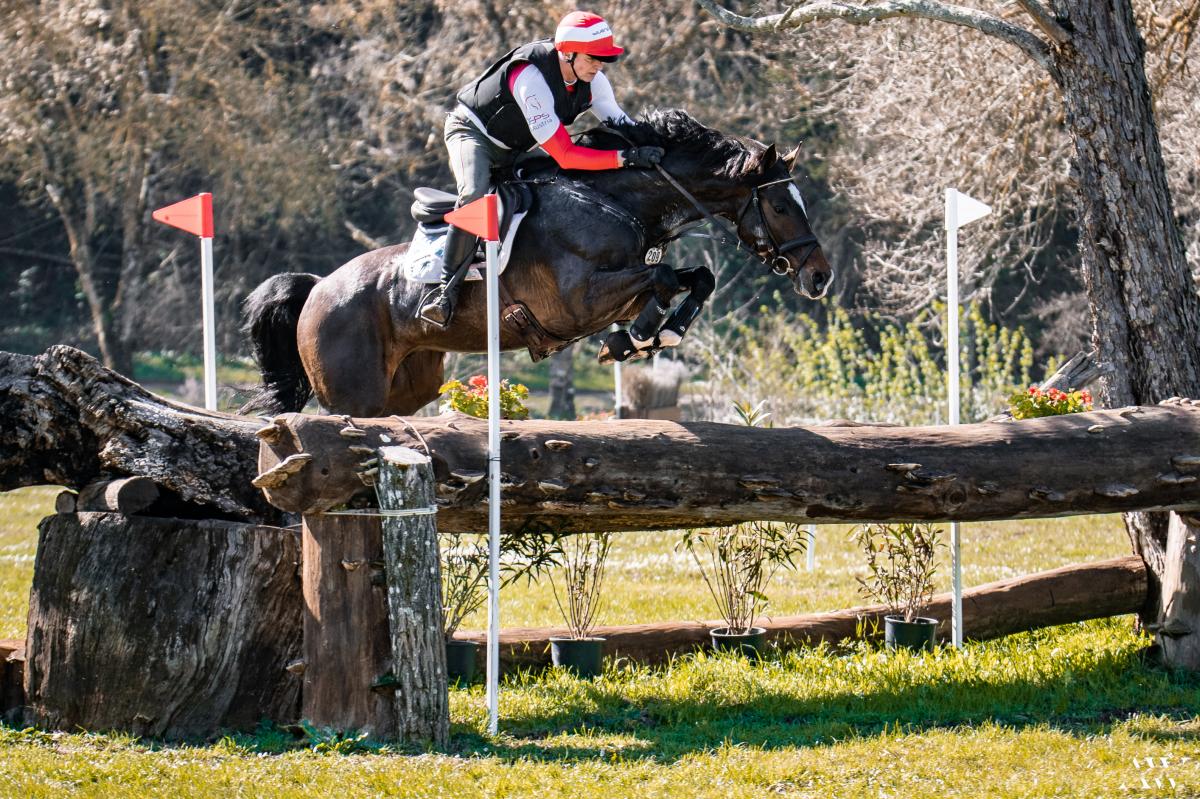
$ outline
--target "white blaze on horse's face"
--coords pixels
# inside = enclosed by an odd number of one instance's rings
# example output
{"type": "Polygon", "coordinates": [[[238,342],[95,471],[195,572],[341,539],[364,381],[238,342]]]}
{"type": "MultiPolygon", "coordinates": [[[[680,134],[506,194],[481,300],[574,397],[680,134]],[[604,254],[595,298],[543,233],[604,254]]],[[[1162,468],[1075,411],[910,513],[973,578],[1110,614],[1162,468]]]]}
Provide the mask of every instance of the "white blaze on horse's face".
{"type": "Polygon", "coordinates": [[[790,194],[800,207],[806,219],[807,219],[807,210],[799,190],[794,182],[789,182],[788,186],[788,190],[790,194]]]}

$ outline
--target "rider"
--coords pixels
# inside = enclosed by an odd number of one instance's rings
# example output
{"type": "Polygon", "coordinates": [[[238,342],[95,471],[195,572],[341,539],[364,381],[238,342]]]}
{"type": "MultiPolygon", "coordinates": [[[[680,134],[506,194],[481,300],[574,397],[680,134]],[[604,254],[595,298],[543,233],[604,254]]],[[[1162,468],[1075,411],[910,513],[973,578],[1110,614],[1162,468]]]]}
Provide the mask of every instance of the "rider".
{"type": "MultiPolygon", "coordinates": [[[[507,53],[457,94],[458,105],[446,117],[444,136],[457,184],[457,208],[470,203],[489,191],[492,168],[510,166],[518,155],[539,146],[564,169],[597,170],[626,167],[651,168],[664,156],[662,148],[645,146],[619,150],[601,150],[574,145],[565,127],[590,108],[601,120],[631,121],[616,101],[612,86],[601,70],[625,51],[614,44],[612,32],[606,20],[590,12],[574,11],[562,19],[553,38],[531,42],[507,53]]],[[[464,278],[477,245],[476,237],[452,225],[445,240],[441,284],[424,300],[419,316],[444,328],[452,318],[459,282],[464,278]]]]}

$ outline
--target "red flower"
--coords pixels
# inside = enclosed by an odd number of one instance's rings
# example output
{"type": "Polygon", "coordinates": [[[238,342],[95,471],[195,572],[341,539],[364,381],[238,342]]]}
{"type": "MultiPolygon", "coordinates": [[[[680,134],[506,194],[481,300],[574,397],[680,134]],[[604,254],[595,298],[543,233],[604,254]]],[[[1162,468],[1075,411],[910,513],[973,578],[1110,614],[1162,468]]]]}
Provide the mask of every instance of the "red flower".
{"type": "Polygon", "coordinates": [[[474,388],[479,389],[486,389],[487,385],[487,378],[483,375],[475,375],[468,379],[468,384],[474,388]]]}

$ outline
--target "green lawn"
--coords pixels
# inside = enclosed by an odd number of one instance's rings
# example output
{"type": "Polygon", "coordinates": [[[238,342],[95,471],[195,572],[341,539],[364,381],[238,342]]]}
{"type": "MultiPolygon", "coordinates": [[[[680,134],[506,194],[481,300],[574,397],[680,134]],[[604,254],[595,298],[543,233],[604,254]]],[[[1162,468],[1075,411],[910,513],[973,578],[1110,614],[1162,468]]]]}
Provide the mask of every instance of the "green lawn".
{"type": "MultiPolygon", "coordinates": [[[[516,676],[502,690],[502,733],[494,739],[484,734],[485,704],[481,685],[451,691],[452,744],[446,753],[399,753],[371,742],[266,729],[201,746],[163,745],[117,735],[54,733],[0,728],[0,796],[551,796],[1030,797],[1198,796],[1200,786],[1200,679],[1156,669],[1141,656],[1149,642],[1124,618],[1068,626],[921,656],[890,653],[865,645],[793,651],[756,664],[730,657],[688,656],[658,670],[615,663],[596,681],[581,681],[559,673],[516,676]]],[[[1118,517],[964,525],[965,580],[968,585],[1070,563],[1125,554],[1129,549],[1118,517]]],[[[675,551],[676,533],[622,533],[613,549],[604,623],[711,618],[713,605],[686,554],[675,551]]],[[[0,638],[22,634],[38,518],[51,511],[55,490],[33,489],[0,495],[0,638]]],[[[842,527],[818,530],[817,569],[784,573],[771,592],[772,612],[784,614],[859,604],[853,577],[862,569],[842,527]]],[[[547,586],[506,588],[502,607],[506,626],[558,623],[547,586]]]]}

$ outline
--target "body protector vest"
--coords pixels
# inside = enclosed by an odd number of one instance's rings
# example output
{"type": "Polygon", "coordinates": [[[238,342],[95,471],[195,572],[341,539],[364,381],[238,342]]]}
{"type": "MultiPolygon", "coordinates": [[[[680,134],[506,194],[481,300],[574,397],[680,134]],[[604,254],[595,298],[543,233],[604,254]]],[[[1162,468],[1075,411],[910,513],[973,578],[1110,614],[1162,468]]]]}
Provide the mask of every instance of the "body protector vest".
{"type": "Polygon", "coordinates": [[[592,104],[590,83],[580,80],[573,84],[573,91],[568,91],[559,66],[559,57],[551,40],[547,39],[524,45],[509,52],[494,63],[478,78],[459,91],[457,98],[462,104],[471,110],[485,126],[487,134],[516,151],[526,151],[537,145],[523,114],[509,88],[509,73],[514,66],[521,63],[530,63],[543,75],[554,97],[554,112],[564,125],[569,125],[592,104]]]}

